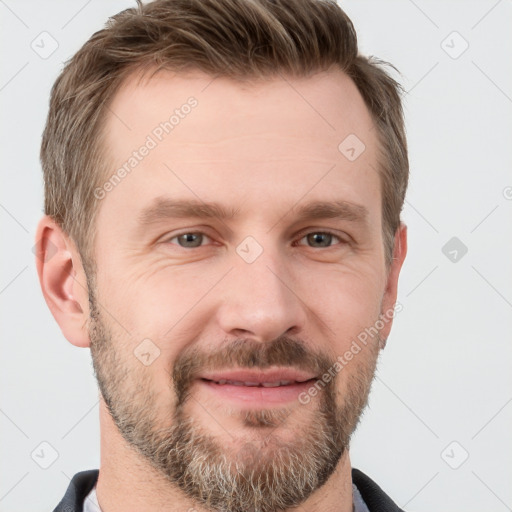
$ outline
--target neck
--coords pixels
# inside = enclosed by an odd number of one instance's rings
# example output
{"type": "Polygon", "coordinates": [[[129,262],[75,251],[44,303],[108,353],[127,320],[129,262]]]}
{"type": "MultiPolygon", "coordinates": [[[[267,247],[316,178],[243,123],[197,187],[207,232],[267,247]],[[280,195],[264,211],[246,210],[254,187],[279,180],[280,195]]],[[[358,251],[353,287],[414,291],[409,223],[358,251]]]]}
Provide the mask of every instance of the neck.
{"type": "MultiPolygon", "coordinates": [[[[97,498],[102,512],[134,512],[142,510],[160,510],[166,512],[175,512],[192,509],[196,512],[209,512],[209,510],[201,507],[194,501],[184,495],[181,490],[174,486],[139,454],[125,442],[114,423],[102,398],[100,398],[100,417],[101,449],[100,470],[96,488],[97,498]]],[[[352,488],[351,469],[348,450],[340,460],[336,469],[327,482],[304,502],[300,506],[301,512],[352,512],[352,488]]]]}

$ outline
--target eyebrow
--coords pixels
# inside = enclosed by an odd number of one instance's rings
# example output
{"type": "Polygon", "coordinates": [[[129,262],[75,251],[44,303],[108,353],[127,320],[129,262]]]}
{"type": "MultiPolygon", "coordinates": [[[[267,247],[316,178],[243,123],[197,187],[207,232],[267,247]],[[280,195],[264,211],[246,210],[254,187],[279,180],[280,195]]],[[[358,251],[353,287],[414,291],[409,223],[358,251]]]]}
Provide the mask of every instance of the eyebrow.
{"type": "Polygon", "coordinates": [[[292,211],[296,210],[297,219],[300,221],[318,219],[337,219],[350,221],[361,224],[367,223],[369,215],[369,211],[365,206],[342,200],[332,201],[334,202],[319,201],[311,202],[297,209],[292,209],[292,211]]]}
{"type": "MultiPolygon", "coordinates": [[[[138,217],[139,224],[144,227],[149,226],[162,220],[173,218],[216,218],[222,220],[231,220],[240,212],[240,208],[226,208],[215,202],[205,202],[198,200],[175,200],[164,197],[158,197],[153,204],[143,210],[138,217]]],[[[365,206],[341,200],[335,201],[314,201],[298,207],[292,207],[281,219],[293,212],[297,221],[304,221],[318,219],[340,219],[362,224],[368,223],[369,211],[365,206]]]]}
{"type": "Polygon", "coordinates": [[[154,202],[154,203],[140,213],[138,220],[143,227],[168,218],[215,218],[228,220],[234,218],[240,210],[236,208],[225,209],[222,205],[212,202],[205,202],[198,200],[174,200],[169,198],[159,197],[154,202]]]}

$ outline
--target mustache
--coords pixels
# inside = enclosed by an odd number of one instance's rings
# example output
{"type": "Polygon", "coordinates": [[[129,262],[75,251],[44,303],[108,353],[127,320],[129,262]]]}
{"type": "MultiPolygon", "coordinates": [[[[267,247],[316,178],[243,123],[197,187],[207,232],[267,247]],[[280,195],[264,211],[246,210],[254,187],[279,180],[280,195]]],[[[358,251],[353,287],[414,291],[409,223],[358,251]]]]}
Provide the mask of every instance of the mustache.
{"type": "Polygon", "coordinates": [[[236,368],[251,368],[266,369],[273,366],[279,366],[292,367],[313,373],[319,377],[335,364],[335,359],[321,352],[312,350],[301,340],[295,340],[289,337],[282,336],[272,341],[263,343],[249,339],[238,339],[220,348],[216,352],[207,353],[197,348],[185,352],[178,357],[173,366],[172,377],[177,398],[177,406],[182,405],[186,399],[193,381],[205,370],[218,370],[236,368]]]}

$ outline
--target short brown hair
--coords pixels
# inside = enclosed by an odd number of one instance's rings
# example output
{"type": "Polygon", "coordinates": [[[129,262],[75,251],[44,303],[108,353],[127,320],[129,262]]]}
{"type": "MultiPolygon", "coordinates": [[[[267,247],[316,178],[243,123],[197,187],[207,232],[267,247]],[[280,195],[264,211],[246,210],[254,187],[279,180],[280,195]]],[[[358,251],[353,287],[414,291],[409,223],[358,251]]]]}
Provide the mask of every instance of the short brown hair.
{"type": "Polygon", "coordinates": [[[68,62],[52,88],[49,113],[42,140],[41,155],[45,186],[45,213],[53,218],[75,242],[83,258],[93,265],[94,221],[99,204],[93,193],[108,173],[106,151],[102,144],[102,130],[111,101],[123,80],[136,69],[148,70],[169,69],[174,71],[199,70],[211,75],[238,79],[274,77],[281,73],[294,77],[304,77],[337,66],[354,81],[376,125],[380,149],[379,169],[381,181],[383,231],[386,265],[390,264],[408,182],[409,171],[400,86],[385,69],[388,63],[358,55],[357,38],[352,22],[334,0],[156,0],[121,12],[109,19],[105,28],[95,33],[68,62]]]}

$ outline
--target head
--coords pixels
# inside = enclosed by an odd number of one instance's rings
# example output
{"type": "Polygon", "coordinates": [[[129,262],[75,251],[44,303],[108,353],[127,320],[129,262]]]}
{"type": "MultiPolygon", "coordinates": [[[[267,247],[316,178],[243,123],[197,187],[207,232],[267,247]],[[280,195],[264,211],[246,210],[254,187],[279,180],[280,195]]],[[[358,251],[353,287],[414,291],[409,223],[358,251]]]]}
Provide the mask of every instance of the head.
{"type": "Polygon", "coordinates": [[[323,485],[337,468],[366,403],[379,352],[390,333],[399,272],[406,253],[406,227],[399,221],[409,175],[399,87],[382,64],[359,55],[355,32],[350,20],[333,1],[159,0],[117,14],[70,59],[53,88],[41,153],[45,182],[45,214],[38,228],[38,270],[44,295],[67,340],[78,346],[90,346],[101,395],[120,434],[139,456],[189,498],[217,510],[280,510],[300,504],[323,485]]]}

